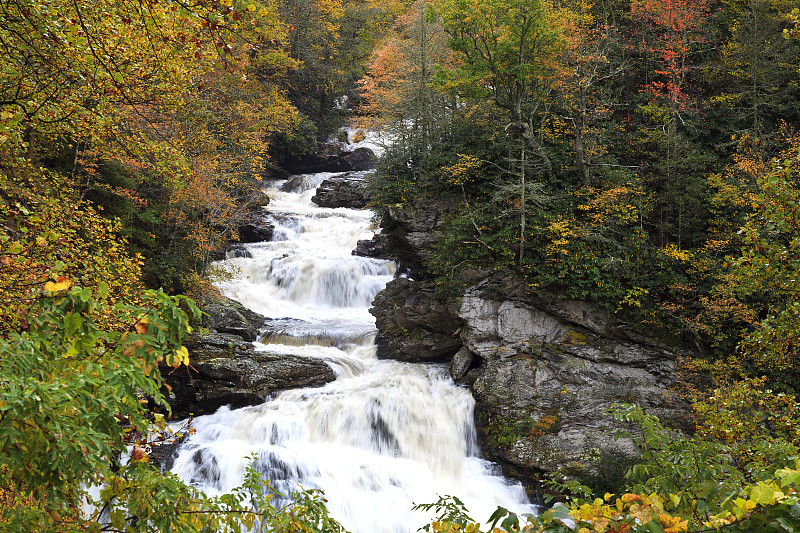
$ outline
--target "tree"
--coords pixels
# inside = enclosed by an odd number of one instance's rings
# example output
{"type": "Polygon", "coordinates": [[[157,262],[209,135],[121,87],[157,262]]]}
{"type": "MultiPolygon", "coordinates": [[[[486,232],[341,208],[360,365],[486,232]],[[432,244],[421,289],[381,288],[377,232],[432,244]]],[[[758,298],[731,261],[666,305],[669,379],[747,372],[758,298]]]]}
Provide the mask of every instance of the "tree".
{"type": "Polygon", "coordinates": [[[560,64],[553,86],[562,95],[559,119],[571,123],[574,140],[575,163],[583,187],[592,185],[591,168],[595,157],[602,155],[604,148],[599,141],[599,124],[610,116],[613,101],[606,92],[610,81],[621,76],[631,65],[626,59],[613,60],[621,47],[621,40],[615,27],[608,22],[609,13],[598,12],[595,5],[588,1],[562,2],[553,18],[559,24],[566,44],[560,55],[560,64]]]}
{"type": "Polygon", "coordinates": [[[510,122],[505,129],[518,143],[519,157],[512,158],[517,164],[516,175],[520,184],[520,207],[519,262],[522,262],[525,250],[526,220],[526,181],[531,178],[529,170],[532,166],[535,174],[553,178],[552,164],[537,139],[533,121],[543,105],[542,98],[549,88],[545,81],[551,77],[557,34],[550,26],[545,5],[540,1],[502,0],[446,0],[437,4],[437,9],[442,19],[444,30],[450,35],[449,46],[462,56],[463,62],[441,81],[443,87],[467,97],[490,98],[509,114],[510,122]]]}
{"type": "Polygon", "coordinates": [[[331,119],[335,97],[346,94],[346,78],[343,64],[339,61],[342,50],[340,30],[344,12],[344,3],[340,0],[283,0],[278,4],[283,20],[290,26],[286,44],[291,58],[299,62],[300,68],[290,72],[287,80],[290,97],[301,111],[312,119],[317,126],[320,135],[323,141],[332,130],[331,119]]]}
{"type": "Polygon", "coordinates": [[[154,287],[181,288],[180,278],[192,267],[203,274],[210,251],[224,238],[233,237],[242,209],[230,209],[231,201],[262,197],[255,183],[262,178],[272,137],[298,126],[298,112],[277,85],[296,64],[277,43],[285,41],[289,30],[271,4],[226,0],[218,4],[185,5],[166,0],[159,2],[98,2],[88,9],[82,4],[68,1],[22,6],[16,2],[0,6],[0,43],[8,60],[0,68],[0,164],[17,184],[29,178],[40,185],[62,174],[61,193],[72,187],[78,192],[70,198],[104,204],[109,217],[120,216],[137,251],[145,253],[147,278],[154,287]],[[200,252],[193,259],[188,259],[190,250],[200,252]]]}
{"type": "Polygon", "coordinates": [[[740,135],[745,132],[756,138],[767,136],[774,132],[780,120],[792,121],[797,118],[794,102],[798,97],[793,66],[798,60],[797,46],[790,40],[781,38],[785,25],[784,2],[773,0],[749,0],[745,1],[733,1],[728,4],[728,15],[732,18],[730,38],[723,49],[722,81],[725,85],[720,94],[713,97],[712,101],[724,107],[725,120],[733,132],[740,135]]]}
{"type": "Polygon", "coordinates": [[[659,200],[655,214],[662,245],[666,245],[667,238],[674,239],[679,248],[698,240],[704,215],[702,202],[705,182],[699,178],[697,170],[705,165],[707,157],[692,141],[693,128],[688,118],[696,114],[696,103],[690,90],[692,77],[702,64],[703,53],[701,47],[710,43],[707,28],[710,6],[707,0],[633,0],[631,4],[631,14],[638,27],[634,39],[641,39],[633,44],[648,62],[645,81],[640,89],[648,101],[639,109],[652,123],[648,138],[658,152],[652,187],[660,189],[659,200]]]}
{"type": "Polygon", "coordinates": [[[493,0],[487,2],[474,0],[448,0],[437,4],[437,10],[442,19],[445,32],[450,36],[449,46],[463,57],[463,62],[442,81],[442,86],[466,97],[488,98],[511,115],[509,127],[522,139],[527,150],[531,150],[544,174],[552,176],[552,165],[537,142],[532,122],[542,105],[542,98],[549,90],[546,84],[552,73],[557,34],[550,26],[545,6],[541,1],[493,0]]]}
{"type": "Polygon", "coordinates": [[[397,17],[395,25],[383,38],[372,54],[367,66],[367,74],[360,82],[360,93],[363,100],[359,110],[363,117],[361,121],[366,127],[379,128],[401,145],[406,159],[418,162],[434,148],[433,140],[447,135],[455,108],[454,100],[431,86],[436,67],[452,66],[456,60],[446,45],[446,36],[442,30],[441,22],[435,18],[428,1],[418,0],[404,13],[397,17]]]}
{"type": "Polygon", "coordinates": [[[764,310],[754,329],[743,341],[742,348],[747,355],[745,364],[755,375],[767,375],[772,383],[795,393],[800,387],[800,377],[797,372],[800,353],[800,233],[800,137],[795,135],[783,158],[775,162],[772,168],[758,179],[760,190],[754,201],[755,212],[743,227],[744,241],[742,255],[733,262],[732,269],[741,291],[761,300],[764,310]]]}
{"type": "Polygon", "coordinates": [[[0,325],[0,337],[29,323],[32,303],[37,299],[46,283],[63,276],[81,284],[88,289],[97,290],[102,284],[115,300],[132,302],[139,291],[139,280],[141,272],[140,257],[130,255],[125,240],[118,237],[119,223],[108,220],[87,201],[81,201],[66,179],[51,172],[45,172],[28,164],[17,164],[13,170],[5,169],[0,174],[0,325]]]}

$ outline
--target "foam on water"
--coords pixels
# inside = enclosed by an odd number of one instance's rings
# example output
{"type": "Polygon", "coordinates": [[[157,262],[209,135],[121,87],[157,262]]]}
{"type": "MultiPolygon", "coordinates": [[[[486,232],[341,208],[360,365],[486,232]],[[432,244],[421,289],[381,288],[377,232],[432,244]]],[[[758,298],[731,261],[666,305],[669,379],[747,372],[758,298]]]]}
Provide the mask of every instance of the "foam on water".
{"type": "Polygon", "coordinates": [[[255,457],[254,467],[286,495],[299,488],[323,488],[331,515],[353,533],[413,532],[432,517],[412,510],[413,503],[432,503],[441,495],[459,496],[475,518],[488,518],[498,504],[518,512],[533,512],[521,486],[501,478],[495,466],[478,457],[473,422],[474,399],[466,389],[456,386],[442,367],[377,360],[374,319],[367,311],[373,298],[395,274],[395,263],[350,255],[358,240],[370,238],[375,230],[370,211],[318,208],[310,200],[316,186],[330,174],[299,176],[277,183],[268,192],[272,199],[269,209],[275,228],[274,241],[247,245],[246,252],[225,261],[240,274],[220,286],[224,293],[269,318],[256,349],[322,358],[330,364],[338,379],[322,387],[281,392],[261,405],[235,410],[222,408],[216,414],[195,418],[196,433],[181,446],[173,470],[183,479],[211,493],[226,493],[241,483],[250,457],[255,457]]]}

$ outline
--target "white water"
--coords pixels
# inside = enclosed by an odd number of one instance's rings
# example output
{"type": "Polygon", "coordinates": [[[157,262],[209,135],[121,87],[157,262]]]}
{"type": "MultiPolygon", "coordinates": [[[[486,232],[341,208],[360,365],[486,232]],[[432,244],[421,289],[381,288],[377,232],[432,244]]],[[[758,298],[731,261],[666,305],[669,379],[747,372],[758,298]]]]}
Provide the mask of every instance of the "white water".
{"type": "Polygon", "coordinates": [[[472,417],[474,402],[468,390],[455,385],[443,367],[376,360],[374,343],[375,325],[367,309],[375,295],[395,274],[393,262],[351,256],[357,240],[373,236],[370,212],[320,208],[310,202],[314,189],[328,174],[315,174],[276,183],[269,209],[276,221],[275,241],[247,246],[252,258],[230,258],[226,262],[238,268],[239,277],[221,286],[224,293],[271,319],[257,349],[325,358],[339,378],[323,387],[282,392],[259,406],[233,410],[222,408],[216,414],[195,418],[196,433],[181,448],[172,470],[185,480],[211,493],[226,493],[241,483],[249,455],[256,454],[255,467],[283,494],[300,488],[323,488],[331,515],[353,533],[412,533],[433,517],[411,510],[414,503],[433,503],[442,495],[455,495],[465,503],[472,517],[483,521],[500,505],[518,512],[533,512],[521,487],[500,477],[495,466],[477,457],[472,417]]]}

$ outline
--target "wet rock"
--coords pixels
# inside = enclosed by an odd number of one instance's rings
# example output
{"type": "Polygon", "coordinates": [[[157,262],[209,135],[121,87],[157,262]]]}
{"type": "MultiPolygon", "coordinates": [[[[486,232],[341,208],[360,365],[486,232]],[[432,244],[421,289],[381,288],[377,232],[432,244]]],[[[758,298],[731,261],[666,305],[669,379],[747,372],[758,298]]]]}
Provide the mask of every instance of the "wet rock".
{"type": "Polygon", "coordinates": [[[250,243],[270,241],[272,238],[274,230],[274,225],[262,215],[240,226],[238,232],[239,241],[243,243],[250,243]]]}
{"type": "Polygon", "coordinates": [[[234,300],[221,298],[204,306],[203,324],[209,331],[193,333],[184,343],[189,351],[191,366],[175,369],[161,364],[162,377],[169,388],[165,393],[174,416],[181,418],[194,414],[211,413],[225,404],[235,408],[262,403],[267,395],[286,389],[323,385],[335,379],[335,374],[322,359],[291,355],[275,354],[256,350],[252,342],[257,338],[266,318],[249,310],[234,300]]]}
{"type": "Polygon", "coordinates": [[[312,202],[321,207],[336,208],[342,207],[359,209],[367,206],[370,200],[366,187],[366,183],[361,175],[343,174],[345,175],[335,176],[325,180],[317,187],[315,195],[311,198],[312,202]]]}
{"type": "Polygon", "coordinates": [[[379,356],[407,361],[449,361],[452,378],[470,387],[476,400],[475,415],[480,447],[488,458],[502,465],[507,473],[523,481],[553,476],[556,472],[576,477],[597,472],[604,464],[624,465],[636,454],[630,440],[615,440],[608,430],[625,427],[604,413],[615,402],[636,402],[671,428],[683,429],[689,407],[672,392],[678,382],[678,353],[652,339],[633,333],[608,314],[593,309],[583,302],[563,301],[552,295],[528,290],[527,284],[511,275],[496,273],[467,289],[455,305],[436,297],[431,282],[414,282],[406,279],[394,280],[376,298],[371,312],[377,317],[379,356]]]}
{"type": "Polygon", "coordinates": [[[283,168],[291,174],[308,174],[326,172],[342,172],[366,170],[374,168],[378,158],[370,149],[365,147],[350,151],[340,151],[339,146],[331,146],[327,148],[331,153],[324,153],[307,155],[300,159],[287,161],[282,164],[283,168]]]}
{"type": "Polygon", "coordinates": [[[633,444],[625,439],[615,440],[608,430],[622,426],[604,413],[612,404],[618,402],[635,402],[669,426],[681,428],[689,407],[672,392],[678,381],[677,370],[679,355],[668,347],[625,330],[607,314],[593,310],[586,303],[561,301],[545,294],[528,292],[523,282],[500,274],[467,290],[462,299],[458,315],[464,322],[460,335],[466,347],[481,359],[472,389],[476,402],[476,417],[482,448],[490,458],[521,471],[549,475],[559,472],[578,477],[595,471],[604,459],[635,456],[633,444]]]}
{"type": "Polygon", "coordinates": [[[450,373],[454,380],[459,381],[463,379],[479,360],[467,347],[462,347],[453,357],[450,366],[450,373]]]}
{"type": "Polygon", "coordinates": [[[376,234],[371,240],[358,240],[356,247],[352,252],[352,255],[382,259],[395,260],[399,261],[399,257],[394,252],[391,248],[388,242],[388,235],[376,234]]]}
{"type": "Polygon", "coordinates": [[[159,442],[153,443],[149,453],[150,463],[157,467],[162,473],[171,470],[174,464],[177,450],[188,435],[184,433],[163,443],[159,442]]]}
{"type": "Polygon", "coordinates": [[[287,389],[322,385],[335,379],[335,375],[327,364],[321,359],[290,355],[280,355],[255,350],[252,344],[235,335],[221,333],[195,334],[186,342],[192,365],[175,370],[162,368],[162,375],[170,387],[169,400],[174,415],[178,417],[212,412],[225,404],[235,408],[263,403],[267,395],[287,389]]]}
{"type": "Polygon", "coordinates": [[[456,333],[462,323],[448,303],[434,296],[435,285],[430,282],[415,282],[405,278],[399,278],[390,282],[376,297],[369,312],[375,316],[378,330],[376,341],[379,358],[388,358],[411,362],[447,362],[464,345],[456,333]]]}
{"type": "Polygon", "coordinates": [[[362,147],[356,149],[349,153],[345,153],[341,158],[345,159],[352,169],[357,171],[374,169],[377,163],[378,158],[372,150],[366,147],[362,147]]]}
{"type": "Polygon", "coordinates": [[[250,251],[246,247],[239,244],[234,244],[228,246],[225,252],[225,258],[252,258],[250,251]]]}
{"type": "Polygon", "coordinates": [[[238,302],[229,298],[220,297],[205,304],[203,308],[203,326],[214,332],[229,334],[239,337],[240,341],[252,342],[257,340],[261,328],[266,321],[265,317],[248,309],[238,302]]]}

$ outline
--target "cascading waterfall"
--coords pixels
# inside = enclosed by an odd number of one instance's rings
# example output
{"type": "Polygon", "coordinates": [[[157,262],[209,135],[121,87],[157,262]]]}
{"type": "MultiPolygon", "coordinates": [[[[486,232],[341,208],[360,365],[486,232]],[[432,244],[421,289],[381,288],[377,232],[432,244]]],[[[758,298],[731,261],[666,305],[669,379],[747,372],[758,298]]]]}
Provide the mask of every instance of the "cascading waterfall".
{"type": "Polygon", "coordinates": [[[350,255],[358,240],[372,237],[371,214],[367,211],[320,208],[310,202],[316,186],[331,174],[314,174],[276,183],[269,209],[275,225],[274,240],[246,246],[248,254],[239,253],[225,261],[236,272],[234,279],[221,285],[222,292],[255,311],[271,318],[256,348],[276,353],[299,354],[325,359],[339,377],[324,387],[281,392],[258,406],[232,410],[223,408],[214,414],[195,418],[196,433],[180,447],[173,469],[180,477],[210,493],[226,493],[240,484],[251,457],[255,467],[280,493],[289,494],[300,487],[324,489],[331,515],[352,532],[414,532],[432,517],[411,510],[414,503],[434,503],[440,495],[453,495],[462,500],[475,518],[486,518],[500,505],[518,512],[533,512],[521,486],[503,479],[494,465],[478,457],[472,416],[474,401],[466,389],[455,385],[443,367],[377,360],[374,347],[375,325],[368,309],[373,298],[395,274],[395,263],[350,255]]]}

